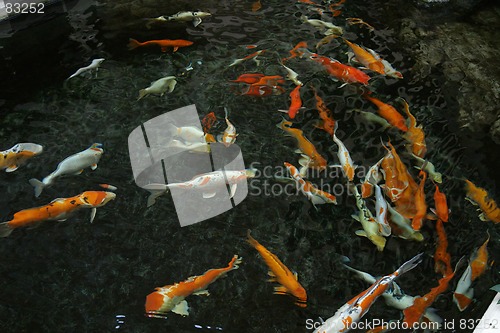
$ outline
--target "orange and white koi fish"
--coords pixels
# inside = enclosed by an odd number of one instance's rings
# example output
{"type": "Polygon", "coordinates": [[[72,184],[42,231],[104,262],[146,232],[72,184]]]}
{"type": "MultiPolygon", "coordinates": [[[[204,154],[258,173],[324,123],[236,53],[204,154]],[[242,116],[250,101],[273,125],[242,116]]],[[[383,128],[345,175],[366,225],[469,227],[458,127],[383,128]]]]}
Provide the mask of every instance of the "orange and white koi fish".
{"type": "Polygon", "coordinates": [[[420,164],[420,166],[415,166],[413,167],[419,170],[421,170],[422,169],[426,171],[431,179],[435,182],[440,183],[442,183],[442,175],[440,172],[436,171],[435,167],[431,162],[413,154],[411,154],[420,164]]]}
{"type": "Polygon", "coordinates": [[[363,230],[358,230],[355,232],[357,236],[364,237],[368,238],[377,248],[378,251],[383,251],[386,243],[386,239],[381,235],[378,224],[371,212],[366,205],[357,188],[353,183],[350,183],[349,188],[350,192],[355,196],[356,201],[356,205],[359,211],[357,215],[352,215],[351,217],[362,224],[363,230]]]}
{"type": "Polygon", "coordinates": [[[376,220],[379,226],[379,231],[382,236],[389,236],[391,233],[391,227],[388,222],[387,215],[388,210],[388,206],[382,193],[382,191],[378,185],[374,185],[375,189],[375,194],[376,202],[375,206],[376,212],[376,220]]]}
{"type": "Polygon", "coordinates": [[[318,63],[322,65],[327,71],[331,75],[336,79],[344,82],[343,86],[346,84],[356,83],[360,83],[366,86],[371,78],[367,74],[360,70],[354,67],[340,63],[338,60],[312,53],[309,52],[310,54],[309,58],[318,63]]]}
{"type": "Polygon", "coordinates": [[[297,85],[290,93],[289,95],[291,99],[291,103],[288,110],[287,111],[283,110],[279,110],[279,111],[287,113],[290,119],[294,119],[299,111],[302,107],[302,101],[300,95],[300,90],[301,86],[297,85]]]}
{"type": "Polygon", "coordinates": [[[117,189],[118,188],[114,186],[109,184],[99,184],[100,187],[111,191],[116,191],[117,189]]]}
{"type": "Polygon", "coordinates": [[[256,58],[260,55],[266,51],[264,50],[259,50],[243,58],[234,60],[228,67],[231,67],[242,63],[247,60],[251,59],[255,62],[257,66],[260,64],[260,61],[256,58]]]}
{"type": "Polygon", "coordinates": [[[397,128],[402,131],[407,132],[408,130],[405,119],[394,107],[364,93],[363,97],[374,104],[378,109],[377,111],[379,115],[385,119],[393,126],[397,128]]]}
{"type": "Polygon", "coordinates": [[[347,40],[347,39],[343,38],[344,42],[351,48],[357,61],[367,68],[373,71],[383,75],[385,74],[384,67],[379,57],[374,55],[374,51],[370,52],[366,50],[358,45],[347,40]]]}
{"type": "Polygon", "coordinates": [[[298,43],[290,50],[289,49],[290,57],[281,59],[282,64],[283,63],[293,58],[297,57],[301,57],[304,53],[302,49],[306,49],[307,47],[307,42],[303,41],[302,41],[298,43]]]}
{"type": "Polygon", "coordinates": [[[377,162],[377,163],[370,167],[361,186],[361,194],[364,199],[372,196],[373,192],[373,187],[381,181],[382,181],[383,177],[380,171],[380,166],[383,161],[384,157],[377,162]]]}
{"type": "Polygon", "coordinates": [[[318,328],[313,333],[333,333],[348,332],[351,328],[352,324],[359,321],[369,310],[370,308],[375,302],[393,283],[396,278],[416,267],[422,260],[422,254],[419,254],[414,257],[399,267],[396,271],[377,280],[374,284],[364,291],[350,300],[340,308],[337,311],[332,317],[327,320],[318,328]]]}
{"type": "Polygon", "coordinates": [[[484,189],[480,187],[478,187],[469,180],[465,179],[466,185],[466,192],[467,190],[466,199],[475,205],[478,205],[482,212],[478,217],[483,221],[491,221],[495,223],[500,223],[500,209],[497,205],[495,201],[488,196],[488,192],[484,189]]]}
{"type": "Polygon", "coordinates": [[[155,288],[155,291],[151,293],[146,297],[145,308],[146,316],[164,318],[167,313],[171,311],[182,316],[189,316],[189,308],[185,298],[191,295],[201,295],[210,296],[207,287],[221,277],[225,275],[230,271],[238,269],[243,260],[235,254],[232,259],[225,268],[213,269],[208,270],[202,275],[189,277],[187,280],[170,285],[155,288]]]}
{"type": "Polygon", "coordinates": [[[296,298],[295,304],[304,308],[307,306],[307,295],[306,291],[298,281],[298,277],[297,273],[292,273],[288,267],[286,267],[276,255],[272,253],[251,236],[249,229],[247,235],[247,242],[254,247],[259,253],[269,268],[268,274],[270,277],[269,282],[276,282],[280,284],[280,286],[274,288],[274,293],[282,295],[287,294],[296,298]]]}
{"type": "Polygon", "coordinates": [[[175,76],[166,76],[155,81],[151,83],[149,87],[140,90],[139,95],[137,100],[139,100],[150,94],[154,94],[162,96],[166,93],[170,93],[174,90],[177,83],[175,76]]]}
{"type": "Polygon", "coordinates": [[[453,295],[453,299],[460,311],[464,311],[469,306],[473,299],[474,294],[474,290],[471,286],[474,281],[485,272],[488,267],[488,256],[487,245],[489,241],[489,233],[488,237],[481,247],[475,250],[470,257],[469,264],[457,284],[456,289],[453,295]]]}
{"type": "Polygon", "coordinates": [[[402,100],[404,104],[404,109],[407,116],[410,121],[409,123],[408,130],[403,137],[406,140],[411,144],[410,151],[415,155],[421,158],[423,158],[426,153],[427,149],[425,141],[425,134],[422,128],[422,125],[416,126],[416,119],[410,112],[408,103],[403,99],[402,100]]]}
{"type": "Polygon", "coordinates": [[[11,148],[7,150],[0,152],[0,170],[4,170],[8,173],[16,171],[19,167],[26,163],[27,160],[43,152],[43,147],[40,145],[32,143],[18,143],[11,148]]]}
{"type": "Polygon", "coordinates": [[[54,200],[47,205],[23,210],[14,214],[13,219],[7,222],[0,223],[0,237],[6,237],[10,235],[13,230],[22,227],[28,227],[44,221],[64,221],[73,213],[82,208],[91,208],[91,214],[90,222],[93,222],[96,214],[96,209],[103,206],[111,200],[115,199],[116,194],[111,192],[97,191],[86,191],[76,196],[68,198],[59,198],[54,200]]]}
{"type": "Polygon", "coordinates": [[[298,152],[302,154],[302,158],[299,160],[299,164],[305,169],[301,170],[301,175],[303,175],[307,168],[311,168],[320,170],[324,170],[327,166],[327,162],[325,158],[319,154],[314,145],[303,135],[303,131],[296,128],[292,128],[292,122],[283,119],[277,126],[288,134],[296,139],[298,146],[298,152]]]}
{"type": "Polygon", "coordinates": [[[316,101],[316,108],[319,114],[321,121],[315,126],[322,129],[326,132],[333,137],[335,130],[335,126],[336,122],[331,115],[331,111],[327,107],[325,103],[321,97],[320,97],[315,88],[312,89],[314,93],[316,101]]]}
{"type": "Polygon", "coordinates": [[[383,167],[381,171],[384,176],[385,182],[385,188],[387,196],[391,199],[392,202],[396,202],[400,199],[404,192],[408,187],[408,178],[407,171],[406,167],[401,160],[396,150],[390,142],[388,142],[390,149],[384,146],[387,150],[387,153],[382,160],[381,166],[383,167]]]}
{"type": "Polygon", "coordinates": [[[222,189],[227,190],[226,185],[230,185],[230,199],[235,195],[238,183],[242,182],[249,178],[252,178],[256,176],[256,170],[252,169],[247,169],[245,170],[241,170],[215,171],[198,175],[194,177],[190,180],[185,182],[165,184],[149,184],[142,187],[151,192],[147,203],[148,207],[154,204],[157,198],[172,188],[179,189],[200,191],[204,199],[213,198],[217,193],[217,191],[222,189]]]}
{"type": "Polygon", "coordinates": [[[424,189],[425,182],[427,178],[427,174],[421,170],[418,176],[422,177],[417,191],[415,194],[414,202],[415,200],[416,213],[412,220],[412,228],[417,231],[421,229],[424,220],[427,214],[427,207],[424,189]]]}
{"type": "Polygon", "coordinates": [[[352,160],[349,152],[341,140],[337,138],[335,133],[338,126],[338,122],[335,122],[335,128],[333,138],[334,142],[337,144],[338,148],[337,155],[339,159],[344,174],[348,179],[349,181],[353,181],[355,173],[355,170],[358,166],[354,164],[352,160]]]}
{"type": "Polygon", "coordinates": [[[222,143],[227,147],[235,142],[238,135],[235,126],[229,121],[228,116],[228,112],[226,108],[225,110],[225,119],[227,126],[222,135],[223,136],[220,136],[218,141],[222,143]]]}
{"type": "Polygon", "coordinates": [[[444,193],[440,192],[438,185],[435,185],[435,191],[434,195],[435,209],[430,208],[432,209],[431,210],[438,218],[440,220],[444,222],[448,222],[449,215],[449,211],[447,203],[446,196],[444,193]]]}
{"type": "Polygon", "coordinates": [[[337,204],[336,197],[329,193],[321,190],[316,187],[308,181],[304,180],[300,174],[299,170],[296,167],[289,163],[285,162],[284,164],[290,174],[295,181],[299,190],[311,201],[313,205],[329,203],[333,204],[337,204]]]}
{"type": "Polygon", "coordinates": [[[252,96],[261,97],[273,95],[279,95],[283,93],[284,89],[283,88],[279,86],[257,85],[250,85],[245,91],[241,93],[241,95],[252,96]]]}
{"type": "Polygon", "coordinates": [[[41,181],[34,178],[29,180],[30,184],[34,187],[36,197],[40,196],[44,188],[52,185],[57,178],[66,175],[78,175],[82,173],[84,169],[89,167],[93,170],[97,170],[97,165],[104,151],[102,148],[102,144],[98,143],[94,143],[91,147],[83,151],[68,157],[59,163],[55,171],[48,175],[41,181]]]}
{"type": "Polygon", "coordinates": [[[171,40],[167,39],[161,40],[153,40],[142,42],[140,42],[134,39],[130,38],[129,40],[128,49],[131,50],[135,49],[139,47],[147,46],[156,45],[160,47],[162,52],[166,52],[171,46],[173,48],[173,52],[175,52],[181,47],[186,47],[191,45],[194,43],[191,41],[181,39],[177,40],[171,40]]]}
{"type": "Polygon", "coordinates": [[[375,28],[361,19],[359,18],[346,18],[346,20],[349,25],[353,25],[357,24],[366,26],[370,32],[372,32],[376,29],[375,28]]]}

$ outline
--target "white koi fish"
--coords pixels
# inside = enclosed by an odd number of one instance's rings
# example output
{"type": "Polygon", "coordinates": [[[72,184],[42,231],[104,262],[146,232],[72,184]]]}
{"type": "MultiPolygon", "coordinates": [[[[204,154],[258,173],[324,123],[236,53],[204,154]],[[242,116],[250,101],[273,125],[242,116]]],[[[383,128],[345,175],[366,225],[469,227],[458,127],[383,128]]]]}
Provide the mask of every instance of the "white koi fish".
{"type": "Polygon", "coordinates": [[[45,187],[52,185],[57,178],[66,175],[78,175],[82,173],[84,169],[89,167],[93,170],[97,169],[97,165],[104,151],[102,148],[102,144],[98,143],[94,143],[91,147],[83,151],[68,157],[58,164],[56,170],[47,176],[41,181],[34,178],[29,180],[30,184],[35,188],[35,196],[38,197],[42,192],[45,187]]]}
{"type": "Polygon", "coordinates": [[[285,69],[287,72],[287,79],[291,81],[296,85],[298,86],[302,86],[304,84],[299,80],[298,79],[298,74],[294,71],[288,67],[283,64],[281,64],[285,69]]]}
{"type": "Polygon", "coordinates": [[[211,16],[211,13],[198,11],[182,11],[170,16],[162,16],[155,18],[146,19],[147,21],[146,26],[149,30],[152,24],[156,23],[160,23],[172,21],[182,21],[187,22],[192,21],[194,27],[196,27],[202,23],[202,18],[205,18],[211,16]]]}
{"type": "Polygon", "coordinates": [[[388,223],[387,218],[388,207],[379,185],[374,185],[375,189],[376,207],[376,220],[379,225],[379,231],[382,236],[389,236],[391,233],[391,227],[388,223]]]}
{"type": "Polygon", "coordinates": [[[174,90],[177,83],[175,76],[166,76],[151,83],[151,85],[147,88],[139,90],[139,96],[137,100],[139,100],[146,96],[150,94],[158,94],[162,96],[166,93],[170,93],[174,90]]]}
{"type": "Polygon", "coordinates": [[[33,157],[42,153],[43,147],[40,145],[32,143],[18,143],[11,148],[7,150],[0,152],[0,170],[4,170],[8,173],[15,171],[29,159],[33,157]]]}
{"type": "Polygon", "coordinates": [[[374,284],[364,291],[350,300],[340,308],[337,311],[332,317],[327,320],[318,328],[313,333],[333,333],[348,332],[351,328],[350,324],[357,322],[368,312],[370,308],[375,302],[393,283],[396,278],[416,267],[422,260],[422,254],[419,254],[414,257],[399,267],[396,271],[377,280],[374,284]]]}
{"type": "Polygon", "coordinates": [[[393,230],[393,234],[403,239],[410,239],[418,241],[423,241],[424,237],[419,231],[415,231],[411,226],[411,220],[403,216],[395,209],[389,204],[386,205],[390,214],[390,221],[395,224],[398,228],[398,233],[393,230]]]}
{"type": "Polygon", "coordinates": [[[235,195],[238,183],[250,178],[254,178],[257,172],[253,169],[246,169],[248,170],[234,171],[215,171],[199,175],[194,177],[188,181],[179,183],[161,184],[150,184],[143,187],[145,189],[151,192],[151,194],[148,199],[147,206],[149,207],[154,204],[157,198],[168,191],[168,190],[173,188],[182,189],[189,189],[201,191],[204,199],[212,198],[217,194],[216,191],[224,185],[230,185],[230,199],[235,195]]]}
{"type": "Polygon", "coordinates": [[[343,34],[343,30],[342,28],[331,23],[316,19],[309,19],[305,16],[302,16],[301,19],[304,23],[307,23],[313,26],[324,30],[322,33],[327,36],[335,34],[336,35],[341,35],[343,34]]]}
{"type": "Polygon", "coordinates": [[[171,148],[176,148],[184,150],[191,152],[200,153],[209,153],[210,151],[210,145],[207,143],[198,142],[190,143],[185,143],[178,140],[173,140],[169,143],[168,147],[171,148]]]}
{"type": "Polygon", "coordinates": [[[186,144],[197,143],[206,143],[205,138],[205,134],[202,129],[195,126],[190,126],[178,127],[170,123],[166,125],[167,131],[175,137],[182,139],[186,144]]]}
{"type": "Polygon", "coordinates": [[[309,182],[304,180],[300,174],[299,170],[294,166],[289,163],[285,162],[284,164],[290,174],[300,190],[312,203],[314,206],[318,204],[323,204],[328,203],[337,204],[336,197],[329,193],[321,190],[317,188],[309,182]]]}
{"type": "Polygon", "coordinates": [[[83,67],[79,69],[73,74],[69,77],[66,79],[68,80],[83,73],[88,71],[95,70],[97,75],[98,68],[105,59],[104,58],[100,58],[98,59],[94,59],[89,66],[83,67]]]}
{"type": "Polygon", "coordinates": [[[353,181],[355,173],[355,170],[358,166],[354,164],[352,160],[349,152],[341,140],[336,137],[336,131],[338,127],[338,120],[335,124],[335,128],[333,138],[334,142],[337,144],[338,148],[337,155],[340,161],[344,174],[348,179],[349,181],[353,181]]]}
{"type": "Polygon", "coordinates": [[[393,126],[388,122],[388,121],[381,117],[371,112],[359,110],[360,109],[354,109],[350,111],[352,111],[358,113],[365,121],[380,125],[383,131],[384,130],[385,130],[393,126]]]}
{"type": "Polygon", "coordinates": [[[435,167],[431,162],[420,157],[414,154],[411,154],[415,159],[421,163],[420,166],[414,166],[414,167],[419,170],[423,170],[422,169],[428,173],[430,178],[434,181],[441,184],[442,182],[442,175],[441,173],[436,171],[435,167]]]}
{"type": "Polygon", "coordinates": [[[349,188],[350,192],[354,194],[356,201],[356,205],[359,210],[358,215],[352,215],[352,218],[361,223],[363,230],[358,230],[355,232],[357,236],[366,237],[376,246],[378,251],[383,251],[386,243],[386,239],[380,234],[379,227],[377,222],[361,196],[358,191],[357,187],[351,183],[349,188]]]}
{"type": "Polygon", "coordinates": [[[257,59],[259,55],[260,55],[266,51],[267,50],[259,50],[249,55],[244,57],[245,58],[240,58],[233,61],[228,67],[230,67],[241,64],[242,63],[247,60],[252,59],[256,64],[258,67],[260,64],[260,60],[257,59]]]}

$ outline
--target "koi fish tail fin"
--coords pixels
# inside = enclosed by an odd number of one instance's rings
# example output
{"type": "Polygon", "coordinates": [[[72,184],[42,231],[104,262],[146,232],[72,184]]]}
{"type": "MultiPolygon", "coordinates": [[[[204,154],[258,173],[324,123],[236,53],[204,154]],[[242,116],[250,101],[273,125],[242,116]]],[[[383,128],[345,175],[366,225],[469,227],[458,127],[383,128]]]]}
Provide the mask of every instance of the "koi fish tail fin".
{"type": "Polygon", "coordinates": [[[397,275],[401,275],[411,270],[417,266],[422,261],[423,253],[421,253],[404,263],[399,267],[395,273],[397,273],[397,275]]]}
{"type": "Polygon", "coordinates": [[[242,261],[242,257],[237,256],[239,255],[234,255],[231,261],[229,262],[228,267],[230,270],[234,270],[239,268],[239,264],[241,264],[243,260],[242,261]]]}
{"type": "Polygon", "coordinates": [[[142,45],[141,44],[141,43],[134,39],[130,38],[129,41],[128,45],[127,46],[129,50],[132,50],[142,45]]]}
{"type": "Polygon", "coordinates": [[[8,237],[12,232],[14,228],[9,225],[8,222],[2,222],[4,223],[0,223],[0,237],[5,238],[3,237],[8,237]]]}
{"type": "Polygon", "coordinates": [[[166,191],[160,191],[150,190],[150,194],[147,200],[147,207],[154,205],[158,197],[160,197],[166,191]]]}
{"type": "Polygon", "coordinates": [[[251,235],[251,232],[249,228],[247,231],[247,242],[254,247],[258,246],[259,245],[258,241],[254,239],[251,235]]]}
{"type": "Polygon", "coordinates": [[[151,206],[155,203],[157,198],[168,191],[169,190],[168,185],[162,184],[149,184],[142,187],[151,193],[147,201],[147,207],[151,206]]]}
{"type": "Polygon", "coordinates": [[[141,89],[139,92],[139,96],[137,100],[139,100],[145,97],[148,93],[146,89],[141,89]]]}
{"type": "Polygon", "coordinates": [[[39,197],[42,192],[45,185],[43,182],[38,180],[38,179],[33,178],[29,180],[29,182],[34,188],[35,193],[35,197],[39,197]]]}

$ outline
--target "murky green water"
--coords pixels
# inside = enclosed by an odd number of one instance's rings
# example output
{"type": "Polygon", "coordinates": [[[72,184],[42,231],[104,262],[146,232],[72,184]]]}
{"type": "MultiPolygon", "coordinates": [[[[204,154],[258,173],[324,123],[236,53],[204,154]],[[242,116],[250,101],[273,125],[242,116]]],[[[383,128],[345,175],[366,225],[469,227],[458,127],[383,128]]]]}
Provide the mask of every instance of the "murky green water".
{"type": "MultiPolygon", "coordinates": [[[[427,221],[422,232],[426,241],[418,243],[390,237],[385,250],[380,254],[370,242],[353,234],[360,225],[349,216],[356,210],[353,198],[340,194],[338,206],[322,205],[316,211],[302,195],[273,195],[274,182],[262,175],[251,184],[251,195],[234,209],[208,221],[181,229],[170,194],[160,198],[156,205],[146,209],[147,192],[135,185],[129,160],[127,141],[129,133],[147,120],[185,105],[196,104],[200,116],[212,111],[222,120],[226,106],[239,134],[237,141],[247,165],[253,164],[261,171],[279,168],[285,160],[297,165],[296,143],[275,126],[284,115],[275,110],[287,109],[292,82],[285,83],[286,94],[261,98],[237,95],[229,81],[246,72],[259,72],[269,75],[286,75],[279,62],[298,41],[307,41],[311,49],[323,37],[315,28],[300,22],[300,15],[315,16],[306,5],[290,1],[262,1],[262,9],[252,13],[252,1],[237,1],[181,8],[206,10],[214,15],[195,28],[188,23],[162,29],[132,31],[125,19],[122,30],[106,31],[106,16],[96,23],[97,15],[80,13],[84,28],[66,25],[63,15],[37,28],[43,37],[53,33],[58,23],[69,31],[45,43],[36,38],[21,45],[35,45],[32,60],[29,51],[7,60],[3,67],[14,80],[1,86],[5,87],[1,108],[0,149],[6,149],[19,142],[34,142],[44,146],[45,152],[14,173],[0,173],[0,218],[6,222],[18,210],[43,205],[56,198],[73,196],[85,190],[99,190],[99,182],[117,185],[117,199],[100,209],[92,225],[86,210],[63,222],[48,222],[35,229],[15,230],[11,236],[0,241],[0,326],[3,332],[186,332],[209,331],[244,332],[308,332],[305,320],[331,317],[345,302],[368,287],[340,265],[341,256],[349,257],[353,266],[377,276],[392,273],[402,262],[424,251],[424,262],[397,281],[409,295],[422,295],[437,285],[438,275],[434,273],[435,230],[433,221],[427,221]],[[245,259],[240,268],[209,286],[211,297],[188,296],[192,314],[186,318],[170,313],[165,320],[144,317],[144,299],[154,288],[181,281],[212,268],[224,267],[235,253],[245,259]],[[290,297],[271,294],[273,285],[267,282],[266,265],[245,240],[247,230],[299,275],[299,280],[308,292],[308,308],[297,308],[290,297]],[[89,147],[94,141],[103,143],[105,152],[97,170],[64,178],[35,198],[28,179],[46,177],[63,158],[89,147]],[[156,47],[127,51],[128,38],[148,39],[181,38],[193,41],[195,45],[163,54],[156,47]],[[138,91],[167,74],[180,76],[175,91],[162,97],[149,96],[137,102],[138,91]],[[106,58],[96,77],[78,77],[66,82],[65,78],[98,57],[106,58]],[[268,51],[259,58],[260,64],[251,61],[229,68],[230,63],[251,53],[246,44],[268,51]],[[97,31],[97,36],[81,47],[82,37],[97,31]],[[191,62],[193,71],[184,70],[191,62]]],[[[421,81],[411,76],[412,58],[399,47],[395,31],[388,28],[377,5],[347,0],[339,17],[330,20],[345,29],[345,38],[376,50],[405,75],[403,80],[372,78],[370,88],[381,100],[393,102],[397,96],[405,98],[427,134],[428,157],[445,176],[441,190],[447,194],[452,213],[446,228],[453,265],[485,240],[487,230],[491,236],[489,248],[492,259],[499,262],[499,228],[478,219],[474,207],[464,200],[462,176],[494,192],[496,184],[488,178],[487,157],[481,150],[472,156],[464,154],[454,116],[453,92],[441,91],[442,77],[437,69],[430,80],[421,81]],[[361,26],[347,26],[346,17],[361,17],[376,28],[373,35],[361,26]]],[[[373,106],[361,98],[359,88],[332,81],[320,67],[298,58],[287,63],[307,86],[301,90],[305,109],[294,121],[332,164],[337,163],[336,148],[327,134],[314,127],[317,116],[311,85],[315,86],[340,124],[338,135],[348,147],[356,164],[369,167],[386,153],[379,141],[391,139],[401,153],[405,144],[396,130],[382,131],[349,111],[355,108],[374,111],[373,106]]],[[[450,289],[432,305],[444,319],[480,318],[495,293],[487,290],[500,281],[497,264],[475,284],[475,303],[462,314],[454,306],[450,289]]],[[[401,313],[379,300],[365,318],[399,319],[401,313]]],[[[317,52],[346,62],[346,46],[337,40],[320,48],[317,52]]],[[[11,52],[8,42],[35,33],[28,28],[5,40],[5,52],[11,52]]],[[[344,186],[346,178],[322,179],[326,184],[344,186]]],[[[426,183],[427,203],[432,204],[433,185],[426,183]]],[[[225,129],[225,123],[219,122],[215,132],[225,129]]],[[[402,153],[404,161],[410,166],[411,160],[402,153]]]]}

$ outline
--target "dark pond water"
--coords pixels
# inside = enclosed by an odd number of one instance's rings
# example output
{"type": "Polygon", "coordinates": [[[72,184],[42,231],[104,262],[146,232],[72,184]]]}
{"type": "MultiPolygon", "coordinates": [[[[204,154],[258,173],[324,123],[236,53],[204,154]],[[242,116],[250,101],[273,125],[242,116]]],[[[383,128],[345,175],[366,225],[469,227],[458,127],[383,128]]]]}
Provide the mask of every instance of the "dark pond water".
{"type": "MultiPolygon", "coordinates": [[[[341,305],[368,287],[340,264],[343,256],[350,257],[352,266],[378,276],[388,274],[414,255],[425,252],[423,263],[397,281],[408,295],[423,295],[436,285],[440,275],[434,273],[435,229],[433,221],[426,221],[422,230],[424,242],[413,242],[390,236],[385,250],[379,253],[367,239],[354,235],[361,226],[350,217],[356,210],[353,198],[339,193],[339,204],[314,207],[301,194],[286,196],[264,171],[277,171],[285,161],[298,165],[295,142],[275,126],[284,115],[276,110],[288,108],[292,82],[285,82],[285,94],[262,97],[240,96],[229,81],[244,73],[259,72],[269,75],[286,75],[278,60],[289,55],[288,51],[300,41],[307,41],[311,51],[323,36],[316,28],[301,22],[301,15],[320,18],[311,6],[299,2],[261,0],[262,8],[252,12],[252,1],[238,0],[191,4],[177,3],[170,8],[162,1],[153,16],[197,9],[213,13],[196,28],[185,22],[148,30],[133,12],[114,22],[111,13],[122,10],[126,2],[97,4],[81,1],[56,10],[42,23],[39,18],[19,18],[3,31],[2,93],[0,97],[0,150],[8,149],[18,142],[32,142],[44,145],[44,153],[13,173],[0,173],[0,217],[7,222],[16,211],[47,204],[55,198],[72,196],[87,190],[100,190],[99,183],[115,184],[117,199],[99,209],[94,223],[89,224],[89,211],[81,211],[64,222],[47,222],[34,229],[17,229],[8,238],[0,239],[0,332],[309,332],[305,321],[330,318],[341,305]],[[212,111],[223,121],[225,106],[239,134],[237,140],[248,168],[252,165],[263,173],[250,184],[251,195],[234,209],[202,223],[180,228],[170,194],[161,197],[153,207],[146,208],[147,192],[135,185],[128,153],[128,134],[147,120],[189,104],[195,104],[201,117],[212,111]],[[244,258],[241,267],[209,286],[211,296],[189,296],[190,317],[183,317],[170,313],[165,320],[144,317],[144,299],[154,288],[181,281],[212,268],[224,267],[235,253],[244,258]],[[266,266],[254,249],[245,242],[247,230],[300,276],[299,280],[308,292],[308,308],[295,307],[291,298],[272,294],[273,284],[267,282],[266,266]],[[87,148],[94,142],[102,142],[105,152],[96,170],[62,178],[35,199],[28,179],[47,176],[63,158],[87,148]],[[194,42],[193,46],[163,53],[153,47],[127,51],[128,37],[141,40],[183,38],[194,42]],[[172,94],[148,97],[137,101],[138,91],[159,78],[175,74],[179,80],[172,94]],[[83,76],[64,81],[69,75],[95,58],[106,58],[96,76],[83,76]],[[233,60],[250,54],[247,44],[266,50],[257,64],[251,60],[237,66],[227,67],[233,60]]],[[[443,77],[437,68],[425,82],[411,77],[410,70],[415,61],[398,46],[397,33],[387,26],[380,3],[347,0],[337,18],[325,13],[322,18],[344,28],[347,39],[375,50],[402,72],[404,80],[389,79],[374,75],[369,87],[379,99],[392,102],[398,97],[405,98],[426,134],[428,158],[445,177],[441,189],[447,196],[452,211],[446,228],[453,265],[485,241],[487,230],[491,237],[488,249],[493,260],[499,262],[499,226],[479,220],[474,206],[464,200],[463,178],[468,178],[495,194],[495,170],[489,170],[486,162],[499,154],[480,149],[473,155],[464,153],[460,129],[455,119],[454,91],[442,91],[443,77]],[[344,19],[358,16],[376,28],[372,34],[363,26],[349,26],[344,19]]],[[[314,127],[317,116],[311,84],[318,90],[340,125],[338,135],[349,149],[356,164],[369,168],[386,153],[379,140],[392,141],[409,167],[413,161],[406,153],[400,133],[393,129],[386,131],[362,120],[352,109],[376,110],[360,96],[360,87],[349,85],[341,88],[319,67],[301,58],[286,62],[306,85],[300,90],[305,108],[294,121],[332,164],[338,163],[335,146],[327,134],[314,127]]],[[[480,318],[495,294],[487,289],[500,282],[497,263],[475,285],[475,302],[462,314],[452,302],[452,293],[458,278],[452,279],[451,288],[432,305],[446,321],[480,318]]],[[[320,47],[317,52],[347,62],[347,47],[338,39],[320,47]]],[[[365,318],[400,319],[401,313],[378,300],[365,318]]],[[[345,188],[346,178],[321,178],[324,184],[345,188]]],[[[426,183],[427,203],[432,206],[433,183],[426,183]]],[[[226,125],[220,120],[213,132],[223,131],[226,125]]],[[[410,168],[415,180],[418,173],[410,168]]]]}

